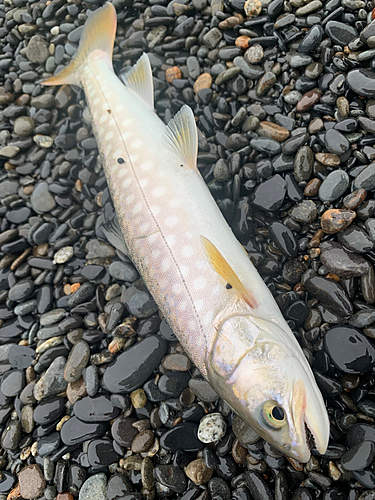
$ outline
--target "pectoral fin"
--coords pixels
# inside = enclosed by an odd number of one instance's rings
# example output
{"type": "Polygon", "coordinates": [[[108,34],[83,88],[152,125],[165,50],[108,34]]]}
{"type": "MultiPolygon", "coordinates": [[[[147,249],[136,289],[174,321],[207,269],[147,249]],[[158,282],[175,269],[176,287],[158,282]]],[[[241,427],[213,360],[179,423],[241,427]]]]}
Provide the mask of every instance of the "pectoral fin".
{"type": "Polygon", "coordinates": [[[198,136],[197,129],[193,113],[190,107],[185,104],[171,121],[170,120],[164,132],[162,139],[164,146],[173,153],[180,157],[183,165],[193,170],[198,171],[197,166],[198,140],[198,136]]]}
{"type": "Polygon", "coordinates": [[[256,308],[257,303],[251,291],[245,287],[237,275],[213,243],[202,235],[201,237],[201,241],[211,264],[215,270],[231,287],[235,289],[248,304],[252,308],[256,308]]]}

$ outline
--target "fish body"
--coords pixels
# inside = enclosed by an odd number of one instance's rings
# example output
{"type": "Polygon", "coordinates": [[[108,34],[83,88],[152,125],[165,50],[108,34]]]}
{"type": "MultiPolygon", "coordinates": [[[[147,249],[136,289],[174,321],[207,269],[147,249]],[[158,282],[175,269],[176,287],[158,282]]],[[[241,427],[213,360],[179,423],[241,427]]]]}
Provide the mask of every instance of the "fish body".
{"type": "Polygon", "coordinates": [[[107,4],[91,16],[85,29],[77,57],[61,74],[48,80],[44,84],[75,83],[84,89],[107,180],[129,256],[136,266],[170,326],[202,374],[239,415],[263,437],[287,454],[305,462],[310,456],[305,437],[305,423],[310,428],[320,452],[324,453],[328,443],[329,425],[324,403],[309,366],[298,343],[268,289],[222,215],[196,167],[197,135],[194,118],[190,108],[184,107],[167,128],[153,109],[152,73],[148,58],[145,54],[125,78],[125,86],[113,72],[110,58],[116,26],[114,6],[107,4]]]}

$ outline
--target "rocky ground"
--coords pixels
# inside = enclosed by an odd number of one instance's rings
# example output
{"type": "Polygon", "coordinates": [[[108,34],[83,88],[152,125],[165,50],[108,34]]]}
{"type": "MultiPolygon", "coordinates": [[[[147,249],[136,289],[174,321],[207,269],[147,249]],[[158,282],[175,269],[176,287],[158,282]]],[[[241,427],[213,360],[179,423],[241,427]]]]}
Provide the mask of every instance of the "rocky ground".
{"type": "Polygon", "coordinates": [[[263,277],[302,346],[326,401],[331,423],[331,441],[324,457],[314,449],[309,464],[303,465],[285,457],[262,440],[220,400],[187,358],[130,261],[106,242],[101,225],[114,214],[82,90],[73,87],[42,88],[39,81],[65,66],[74,54],[88,13],[103,3],[95,1],[54,1],[3,0],[0,7],[0,426],[0,499],[91,500],[129,500],[161,498],[236,500],[366,500],[375,499],[375,367],[375,248],[375,37],[375,2],[359,0],[211,0],[182,0],[114,1],[119,20],[113,62],[117,73],[125,73],[145,50],[149,55],[154,73],[156,110],[165,123],[186,103],[192,107],[199,127],[199,168],[222,212],[263,277]]]}

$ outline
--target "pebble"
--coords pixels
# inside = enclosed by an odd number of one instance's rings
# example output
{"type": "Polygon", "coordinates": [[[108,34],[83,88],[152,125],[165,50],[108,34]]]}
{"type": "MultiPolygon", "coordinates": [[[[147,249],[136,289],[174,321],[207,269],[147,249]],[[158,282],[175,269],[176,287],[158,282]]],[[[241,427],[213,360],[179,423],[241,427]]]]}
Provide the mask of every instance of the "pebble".
{"type": "Polygon", "coordinates": [[[219,441],[225,434],[226,430],[226,423],[223,417],[220,413],[212,413],[203,417],[200,422],[198,429],[198,439],[204,443],[210,443],[219,441]]]}
{"type": "Polygon", "coordinates": [[[190,422],[184,422],[177,425],[163,434],[160,441],[160,446],[168,451],[174,452],[179,449],[183,449],[187,452],[194,452],[198,451],[203,448],[204,444],[199,440],[197,435],[198,427],[194,424],[190,422]]]}
{"type": "Polygon", "coordinates": [[[154,470],[154,474],[155,480],[159,482],[166,487],[172,491],[180,494],[184,492],[186,488],[187,484],[184,472],[178,467],[171,465],[157,465],[154,470]]]}
{"type": "Polygon", "coordinates": [[[358,68],[350,71],[347,75],[347,84],[353,91],[362,96],[371,98],[375,96],[375,73],[370,70],[366,68],[358,68]]]}
{"type": "Polygon", "coordinates": [[[73,382],[77,381],[81,377],[90,357],[90,347],[83,339],[74,345],[71,351],[65,366],[64,373],[64,379],[68,382],[73,382]]]}
{"type": "Polygon", "coordinates": [[[42,471],[38,465],[34,464],[35,465],[29,465],[21,470],[18,476],[19,485],[20,489],[20,493],[23,498],[29,500],[39,498],[42,494],[46,485],[44,477],[42,471]]]}
{"type": "Polygon", "coordinates": [[[109,398],[104,395],[100,395],[93,397],[85,397],[75,403],[74,408],[75,416],[83,422],[101,422],[110,421],[117,417],[120,412],[118,408],[114,407],[109,398]]]}
{"type": "Polygon", "coordinates": [[[201,401],[209,403],[216,401],[219,397],[218,395],[206,380],[197,378],[193,378],[195,379],[190,379],[188,384],[190,389],[201,401]]]}
{"type": "Polygon", "coordinates": [[[373,346],[370,342],[360,331],[355,328],[347,326],[337,326],[330,329],[326,334],[324,338],[324,349],[329,354],[332,361],[336,367],[344,373],[353,374],[364,373],[372,369],[375,363],[375,350],[373,346]]]}
{"type": "Polygon", "coordinates": [[[362,276],[369,272],[369,265],[365,259],[359,254],[347,251],[343,246],[336,242],[330,241],[325,241],[320,246],[321,253],[320,254],[320,260],[328,271],[343,277],[362,276]]]}
{"type": "Polygon", "coordinates": [[[321,302],[329,310],[341,317],[349,317],[353,312],[353,307],[346,293],[341,285],[332,280],[319,276],[315,276],[306,280],[304,284],[305,288],[310,294],[321,302]]]}
{"type": "Polygon", "coordinates": [[[359,443],[355,446],[347,451],[341,458],[341,464],[344,469],[350,471],[362,470],[369,466],[372,462],[375,456],[375,444],[370,441],[364,441],[359,443]]]}
{"type": "Polygon", "coordinates": [[[121,354],[115,359],[114,363],[107,368],[104,374],[103,381],[107,390],[113,393],[129,393],[141,386],[148,378],[166,354],[167,346],[166,342],[160,336],[152,335],[136,344],[121,354]]]}
{"type": "Polygon", "coordinates": [[[345,229],[352,223],[356,216],[356,214],[354,211],[345,209],[330,209],[325,212],[322,216],[321,221],[321,226],[324,232],[328,234],[333,234],[341,231],[345,229]]]}
{"type": "Polygon", "coordinates": [[[37,183],[34,189],[30,201],[33,208],[36,212],[41,214],[47,212],[49,212],[55,208],[56,204],[55,200],[52,194],[49,189],[48,184],[44,181],[37,183]]]}
{"type": "Polygon", "coordinates": [[[89,477],[83,484],[79,492],[79,500],[108,500],[106,495],[107,491],[107,479],[106,474],[101,472],[102,473],[95,474],[89,477]]]}

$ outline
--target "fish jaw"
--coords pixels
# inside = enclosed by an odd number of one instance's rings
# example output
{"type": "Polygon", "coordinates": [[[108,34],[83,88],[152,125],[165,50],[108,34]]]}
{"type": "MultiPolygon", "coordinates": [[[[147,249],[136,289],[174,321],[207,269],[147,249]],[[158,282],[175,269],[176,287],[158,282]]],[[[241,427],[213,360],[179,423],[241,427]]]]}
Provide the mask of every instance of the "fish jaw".
{"type": "Polygon", "coordinates": [[[306,428],[311,432],[319,453],[324,454],[328,445],[329,433],[329,422],[323,399],[317,386],[312,372],[300,348],[296,349],[294,341],[290,343],[289,338],[279,325],[249,316],[240,319],[232,317],[222,323],[215,342],[210,350],[209,367],[209,380],[215,389],[228,403],[239,416],[263,438],[282,452],[299,461],[305,463],[310,460],[310,449],[306,428]],[[281,407],[285,418],[283,425],[271,427],[264,417],[265,409],[269,403],[281,407]]]}

